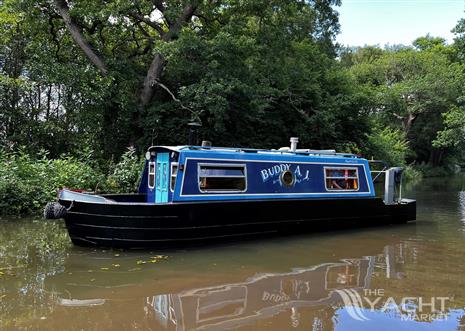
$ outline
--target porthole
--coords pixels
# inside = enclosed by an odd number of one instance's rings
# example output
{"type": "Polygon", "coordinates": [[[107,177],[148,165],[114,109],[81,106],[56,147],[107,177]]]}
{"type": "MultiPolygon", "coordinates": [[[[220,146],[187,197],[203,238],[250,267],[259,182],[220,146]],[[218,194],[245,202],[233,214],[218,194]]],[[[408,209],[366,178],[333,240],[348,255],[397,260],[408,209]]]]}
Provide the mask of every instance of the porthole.
{"type": "Polygon", "coordinates": [[[282,172],[280,178],[282,184],[287,187],[290,187],[294,185],[295,179],[293,172],[289,170],[286,170],[282,172]]]}

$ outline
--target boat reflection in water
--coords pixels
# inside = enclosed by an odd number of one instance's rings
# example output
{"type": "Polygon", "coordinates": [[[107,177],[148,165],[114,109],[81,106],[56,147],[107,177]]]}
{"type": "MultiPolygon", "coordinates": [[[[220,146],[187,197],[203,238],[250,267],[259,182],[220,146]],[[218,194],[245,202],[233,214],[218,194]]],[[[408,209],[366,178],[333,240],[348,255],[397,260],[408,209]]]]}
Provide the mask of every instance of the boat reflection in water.
{"type": "MultiPolygon", "coordinates": [[[[448,302],[446,309],[450,319],[442,326],[456,330],[463,313],[465,286],[456,286],[452,294],[448,286],[441,285],[441,272],[425,274],[425,270],[440,268],[439,258],[444,255],[440,246],[434,246],[434,251],[429,252],[411,233],[416,227],[402,227],[402,234],[393,234],[390,227],[388,236],[382,229],[359,231],[352,236],[334,234],[320,238],[291,238],[287,240],[271,241],[265,245],[252,243],[219,247],[215,250],[174,251],[167,259],[153,264],[148,263],[135,268],[135,259],[141,259],[142,254],[126,252],[117,253],[101,252],[73,251],[66,260],[63,272],[49,278],[48,288],[52,290],[57,304],[43,323],[49,330],[70,324],[70,330],[174,330],[178,331],[199,330],[327,330],[371,330],[382,324],[389,325],[389,329],[402,328],[421,330],[443,322],[402,321],[403,314],[384,310],[383,303],[392,296],[398,304],[403,297],[423,297],[427,300],[434,296],[455,296],[453,302],[448,302]],[[345,295],[360,295],[363,302],[367,290],[371,291],[382,288],[386,294],[372,312],[364,301],[360,311],[370,320],[361,322],[349,314],[357,302],[347,302],[345,295]],[[111,263],[119,263],[119,267],[111,267],[111,263]]],[[[366,295],[373,301],[377,296],[366,295]]]]}
{"type": "Polygon", "coordinates": [[[331,330],[335,327],[333,317],[337,309],[343,306],[342,300],[338,291],[350,289],[361,292],[365,289],[370,287],[370,283],[375,267],[382,260],[383,268],[387,277],[399,277],[398,273],[393,269],[395,265],[392,260],[395,246],[387,246],[382,255],[377,257],[373,256],[343,260],[338,263],[325,263],[309,268],[298,269],[288,273],[268,273],[255,276],[245,282],[187,290],[176,294],[166,294],[146,297],[146,307],[148,314],[152,314],[159,324],[168,329],[177,330],[220,330],[233,329],[245,325],[256,324],[258,320],[266,319],[284,312],[289,323],[293,327],[299,327],[302,319],[300,312],[301,308],[313,308],[305,311],[305,323],[311,322],[311,330],[331,330]]]}

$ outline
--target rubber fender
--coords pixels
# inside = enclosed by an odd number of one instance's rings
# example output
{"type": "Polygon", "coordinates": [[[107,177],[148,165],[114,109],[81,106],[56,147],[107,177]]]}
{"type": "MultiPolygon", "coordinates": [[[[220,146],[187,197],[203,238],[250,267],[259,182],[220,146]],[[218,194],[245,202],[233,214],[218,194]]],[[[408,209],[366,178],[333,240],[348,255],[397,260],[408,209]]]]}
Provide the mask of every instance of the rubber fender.
{"type": "Polygon", "coordinates": [[[67,212],[66,208],[57,202],[48,202],[44,209],[43,215],[45,219],[56,219],[63,218],[66,216],[67,212]]]}
{"type": "Polygon", "coordinates": [[[44,218],[47,219],[54,219],[54,206],[56,202],[50,202],[48,203],[47,203],[44,209],[43,214],[44,218]]]}
{"type": "Polygon", "coordinates": [[[63,218],[65,217],[67,213],[67,209],[62,205],[58,203],[55,203],[54,208],[54,215],[56,219],[63,218]]]}

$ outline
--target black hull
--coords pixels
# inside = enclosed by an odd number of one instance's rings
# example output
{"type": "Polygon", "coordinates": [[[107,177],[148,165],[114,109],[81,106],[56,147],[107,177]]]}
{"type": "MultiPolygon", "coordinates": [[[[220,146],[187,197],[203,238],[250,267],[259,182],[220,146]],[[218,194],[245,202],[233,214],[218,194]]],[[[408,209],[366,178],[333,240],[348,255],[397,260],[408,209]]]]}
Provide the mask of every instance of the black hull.
{"type": "MultiPolygon", "coordinates": [[[[79,202],[75,201],[65,217],[67,229],[74,244],[81,246],[97,246],[117,248],[140,248],[181,246],[198,243],[202,244],[234,238],[253,238],[264,235],[298,233],[313,231],[319,226],[338,223],[347,224],[362,223],[366,224],[403,223],[414,220],[416,216],[416,201],[408,200],[401,204],[386,206],[380,198],[370,199],[292,200],[241,201],[161,204],[125,203],[108,204],[79,202]]],[[[70,201],[59,201],[63,206],[70,207],[70,201]]]]}

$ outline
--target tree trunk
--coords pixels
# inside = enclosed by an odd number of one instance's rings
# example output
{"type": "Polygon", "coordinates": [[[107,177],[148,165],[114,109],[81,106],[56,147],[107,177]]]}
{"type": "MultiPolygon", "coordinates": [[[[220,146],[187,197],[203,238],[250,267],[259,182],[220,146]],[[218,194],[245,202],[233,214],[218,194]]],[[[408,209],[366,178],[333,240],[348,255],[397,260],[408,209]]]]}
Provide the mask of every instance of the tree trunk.
{"type": "MultiPolygon", "coordinates": [[[[142,88],[140,92],[137,110],[133,115],[131,124],[132,126],[129,142],[133,146],[141,135],[141,127],[140,122],[141,114],[145,108],[149,105],[155,93],[156,85],[160,82],[162,74],[166,64],[166,61],[162,53],[158,52],[154,56],[152,60],[145,76],[142,88]]],[[[104,62],[94,50],[80,27],[69,14],[69,8],[67,0],[53,0],[59,14],[63,20],[74,41],[81,49],[93,65],[99,69],[102,74],[106,75],[108,71],[104,62]]],[[[165,18],[168,27],[167,31],[157,23],[148,19],[140,13],[135,11],[127,14],[137,20],[136,24],[143,22],[156,30],[162,41],[169,42],[176,38],[184,25],[191,20],[200,3],[200,0],[191,0],[191,2],[185,6],[177,19],[172,21],[165,18]]],[[[164,16],[165,6],[165,2],[156,0],[154,4],[164,16]]],[[[112,116],[105,114],[105,121],[107,127],[111,129],[112,116]]],[[[112,105],[108,108],[119,108],[112,105]]]]}
{"type": "MultiPolygon", "coordinates": [[[[166,63],[164,56],[160,53],[156,53],[147,72],[144,82],[140,98],[141,104],[144,108],[149,104],[154,94],[155,86],[160,79],[166,63]]],[[[200,1],[196,0],[189,4],[187,4],[178,18],[171,24],[169,24],[169,31],[161,33],[157,27],[154,28],[160,33],[161,39],[166,42],[170,42],[177,37],[184,24],[190,21],[198,7],[200,1]]],[[[160,3],[158,3],[159,7],[160,3]]]]}
{"type": "Polygon", "coordinates": [[[162,54],[158,52],[151,63],[146,76],[144,80],[143,87],[140,98],[141,104],[143,107],[147,106],[150,102],[153,96],[156,83],[160,80],[161,75],[165,66],[166,62],[162,54]]]}
{"type": "Polygon", "coordinates": [[[404,118],[403,123],[405,133],[408,134],[410,131],[414,123],[417,118],[418,115],[416,114],[409,114],[408,116],[404,118]]]}
{"type": "Polygon", "coordinates": [[[104,63],[96,53],[93,49],[90,44],[85,38],[81,30],[78,25],[74,22],[69,14],[69,8],[66,0],[54,0],[55,5],[57,9],[73,39],[78,45],[95,67],[97,67],[104,75],[107,74],[107,69],[104,63]]]}
{"type": "Polygon", "coordinates": [[[429,163],[434,167],[437,167],[441,165],[443,156],[444,154],[444,149],[442,148],[439,149],[433,148],[431,151],[429,163]]]}
{"type": "Polygon", "coordinates": [[[46,116],[46,120],[48,121],[50,116],[51,104],[52,85],[53,84],[50,84],[48,88],[47,95],[47,103],[46,116]]]}

